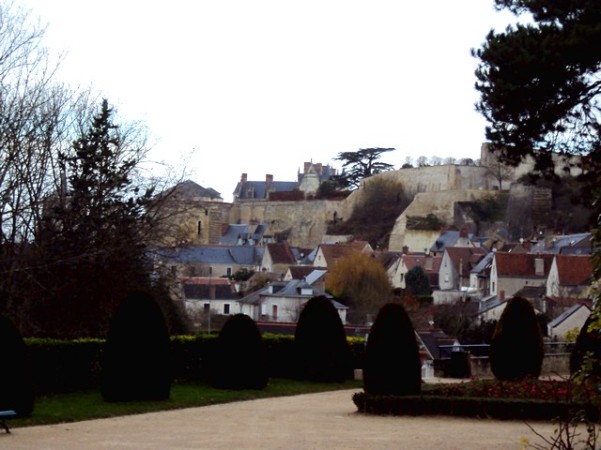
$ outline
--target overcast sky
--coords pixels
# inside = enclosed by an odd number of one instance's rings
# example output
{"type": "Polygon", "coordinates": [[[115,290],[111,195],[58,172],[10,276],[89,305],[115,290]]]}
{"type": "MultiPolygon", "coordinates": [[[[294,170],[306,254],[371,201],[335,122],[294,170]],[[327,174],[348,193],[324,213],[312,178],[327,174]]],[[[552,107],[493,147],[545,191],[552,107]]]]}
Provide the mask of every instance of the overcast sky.
{"type": "Polygon", "coordinates": [[[352,0],[198,0],[146,1],[122,0],[17,0],[48,25],[45,42],[53,52],[67,52],[58,78],[75,85],[92,86],[118,108],[121,116],[147,123],[153,143],[152,157],[173,164],[186,163],[192,180],[219,191],[227,202],[242,172],[248,173],[249,180],[263,180],[267,172],[279,181],[292,181],[305,160],[340,166],[334,159],[339,152],[371,147],[392,147],[398,149],[383,160],[400,168],[407,156],[448,156],[478,158],[486,124],[473,107],[478,98],[474,87],[476,62],[469,50],[480,46],[490,28],[502,29],[515,20],[511,15],[494,11],[493,0],[356,1],[352,0]]]}

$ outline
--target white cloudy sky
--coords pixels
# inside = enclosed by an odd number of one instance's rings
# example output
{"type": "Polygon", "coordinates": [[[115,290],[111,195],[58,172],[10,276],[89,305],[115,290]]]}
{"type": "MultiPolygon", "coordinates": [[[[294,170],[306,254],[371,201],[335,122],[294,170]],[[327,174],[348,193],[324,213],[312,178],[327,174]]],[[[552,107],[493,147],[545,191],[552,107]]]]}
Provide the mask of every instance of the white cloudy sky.
{"type": "Polygon", "coordinates": [[[48,25],[45,42],[54,52],[67,52],[59,75],[62,80],[81,86],[93,85],[128,119],[142,119],[149,127],[153,141],[152,157],[174,164],[186,163],[194,181],[217,190],[228,201],[242,171],[252,180],[262,180],[268,172],[281,181],[293,180],[305,160],[340,166],[333,158],[340,152],[370,147],[392,147],[398,150],[386,155],[385,161],[400,167],[407,156],[449,156],[478,158],[486,124],[473,108],[478,96],[474,89],[476,60],[470,56],[470,48],[479,47],[490,28],[501,29],[514,20],[512,16],[494,11],[493,0],[425,0],[407,3],[397,0],[193,0],[84,0],[17,0],[48,25]]]}

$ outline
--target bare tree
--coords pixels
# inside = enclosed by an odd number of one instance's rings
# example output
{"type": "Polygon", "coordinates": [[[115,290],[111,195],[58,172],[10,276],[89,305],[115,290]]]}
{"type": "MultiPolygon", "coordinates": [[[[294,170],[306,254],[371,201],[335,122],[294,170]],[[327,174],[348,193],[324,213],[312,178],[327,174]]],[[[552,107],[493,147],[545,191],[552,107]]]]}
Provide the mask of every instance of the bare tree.
{"type": "Polygon", "coordinates": [[[515,172],[515,168],[505,164],[499,160],[500,159],[493,156],[488,158],[487,165],[487,173],[494,177],[497,182],[499,186],[499,190],[503,190],[503,181],[508,181],[512,180],[515,172]]]}
{"type": "Polygon", "coordinates": [[[430,164],[433,166],[437,166],[442,165],[442,163],[443,161],[441,157],[435,155],[430,157],[430,164]]]}

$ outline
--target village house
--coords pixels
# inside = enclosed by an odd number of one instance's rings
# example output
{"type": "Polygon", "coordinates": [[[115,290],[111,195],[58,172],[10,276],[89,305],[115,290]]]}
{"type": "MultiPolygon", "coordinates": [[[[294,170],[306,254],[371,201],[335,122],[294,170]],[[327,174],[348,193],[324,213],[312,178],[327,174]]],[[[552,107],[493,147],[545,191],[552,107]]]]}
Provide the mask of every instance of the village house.
{"type": "Polygon", "coordinates": [[[328,297],[336,309],[344,325],[346,321],[346,315],[348,308],[335,300],[322,289],[311,284],[312,280],[303,279],[301,280],[279,281],[271,282],[268,286],[245,297],[239,301],[242,313],[246,314],[254,320],[260,322],[296,323],[305,304],[312,298],[318,296],[328,297]]]}
{"type": "Polygon", "coordinates": [[[535,254],[496,252],[495,251],[490,273],[490,289],[489,294],[496,296],[501,300],[507,297],[513,296],[517,291],[527,286],[545,286],[554,256],[553,254],[535,254]]]}
{"type": "Polygon", "coordinates": [[[187,314],[193,323],[194,329],[198,331],[202,329],[210,331],[211,323],[210,325],[211,318],[220,315],[227,316],[241,312],[238,302],[240,296],[236,289],[236,284],[227,278],[199,277],[189,277],[180,280],[182,291],[182,296],[187,314]]]}
{"type": "Polygon", "coordinates": [[[577,255],[557,254],[554,258],[549,272],[546,284],[546,295],[550,297],[573,298],[588,298],[591,294],[591,287],[593,267],[590,255],[577,255]]]}
{"type": "Polygon", "coordinates": [[[153,253],[157,266],[167,270],[176,280],[184,277],[209,276],[214,278],[225,277],[230,277],[235,273],[243,270],[256,272],[260,270],[260,266],[264,251],[264,247],[244,246],[229,246],[208,245],[202,246],[175,248],[165,248],[155,249],[153,253]]]}
{"type": "Polygon", "coordinates": [[[405,277],[408,272],[415,267],[419,266],[423,268],[429,280],[431,289],[434,290],[439,289],[439,271],[442,260],[442,256],[434,256],[430,254],[399,254],[388,264],[387,271],[393,288],[406,289],[405,277]]]}
{"type": "Polygon", "coordinates": [[[286,243],[272,243],[266,245],[261,263],[261,270],[268,272],[278,273],[284,276],[290,266],[296,265],[300,257],[300,253],[297,249],[293,249],[286,243]]]}
{"type": "Polygon", "coordinates": [[[366,254],[372,256],[374,253],[373,249],[369,243],[365,241],[354,241],[349,243],[324,244],[320,244],[317,249],[313,264],[314,267],[327,268],[331,268],[336,261],[340,259],[348,256],[353,253],[357,252],[366,254]]]}
{"type": "Polygon", "coordinates": [[[486,249],[479,247],[447,247],[444,251],[440,265],[439,276],[439,282],[440,290],[454,290],[459,291],[470,286],[470,274],[473,269],[487,253],[486,249]]]}
{"type": "Polygon", "coordinates": [[[582,303],[578,303],[569,308],[563,313],[551,321],[547,325],[547,331],[548,337],[557,340],[565,340],[567,332],[572,332],[576,335],[578,334],[590,315],[591,311],[587,305],[582,303]]]}

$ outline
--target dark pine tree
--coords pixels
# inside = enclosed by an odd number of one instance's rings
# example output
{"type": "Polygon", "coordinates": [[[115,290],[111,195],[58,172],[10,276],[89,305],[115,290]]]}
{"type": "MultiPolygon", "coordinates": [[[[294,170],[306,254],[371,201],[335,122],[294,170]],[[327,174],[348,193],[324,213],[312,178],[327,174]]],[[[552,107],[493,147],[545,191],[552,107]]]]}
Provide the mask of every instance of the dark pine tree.
{"type": "Polygon", "coordinates": [[[413,326],[407,313],[401,304],[389,303],[381,308],[371,328],[367,343],[363,376],[365,393],[375,395],[412,395],[421,393],[421,367],[418,344],[413,326]]]}
{"type": "Polygon", "coordinates": [[[215,345],[209,368],[211,386],[223,389],[263,389],[267,386],[268,380],[266,350],[261,334],[256,324],[249,316],[242,314],[237,314],[228,318],[221,329],[215,345]]]}
{"type": "Polygon", "coordinates": [[[60,154],[58,160],[63,176],[61,189],[49,204],[38,233],[36,244],[46,264],[41,265],[36,277],[42,289],[27,315],[36,323],[38,334],[55,337],[105,336],[110,319],[118,306],[117,300],[122,298],[132,289],[148,288],[148,265],[144,237],[150,226],[146,210],[152,195],[152,190],[142,190],[133,179],[136,166],[142,157],[144,151],[127,139],[123,130],[112,122],[112,111],[104,100],[100,109],[87,130],[73,145],[71,151],[60,154]]]}
{"type": "Polygon", "coordinates": [[[170,338],[162,311],[150,295],[141,291],[135,291],[128,296],[113,318],[105,346],[103,358],[102,395],[105,401],[113,402],[143,400],[165,400],[169,398],[171,385],[170,360],[170,338]]]}
{"type": "Polygon", "coordinates": [[[20,416],[30,416],[34,407],[34,393],[32,379],[31,368],[28,363],[26,346],[18,330],[10,319],[0,314],[0,353],[2,356],[2,368],[0,371],[0,410],[13,410],[20,416]]]}
{"type": "Polygon", "coordinates": [[[492,372],[497,379],[509,381],[518,381],[527,377],[538,377],[541,372],[544,353],[542,333],[533,307],[527,299],[520,297],[513,297],[508,302],[498,322],[491,341],[490,352],[490,363],[492,372]]]}
{"type": "Polygon", "coordinates": [[[298,378],[314,381],[335,382],[342,382],[350,376],[350,351],[347,343],[345,331],[340,317],[336,309],[329,299],[324,296],[318,296],[310,299],[305,305],[300,315],[297,325],[294,339],[298,378]]]}

